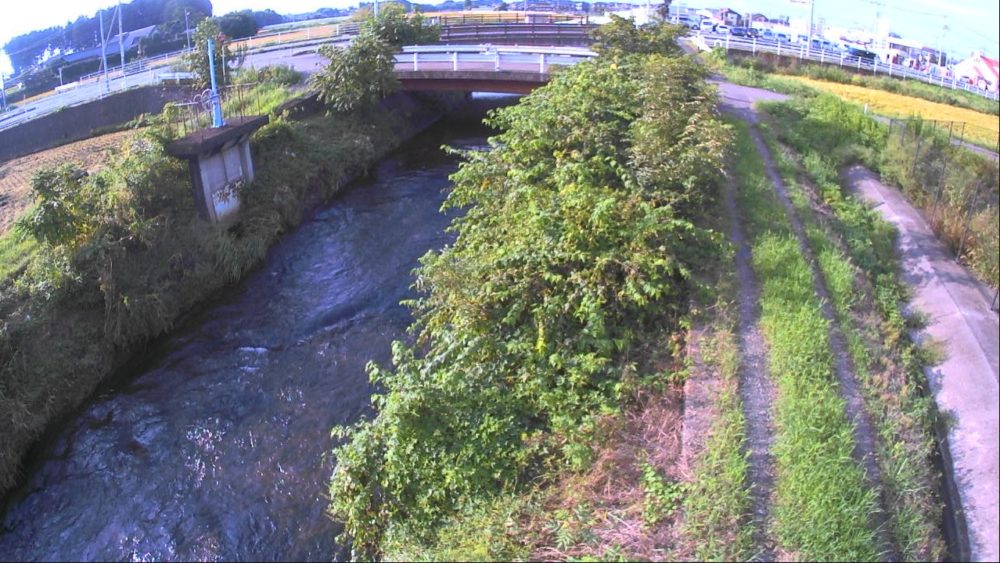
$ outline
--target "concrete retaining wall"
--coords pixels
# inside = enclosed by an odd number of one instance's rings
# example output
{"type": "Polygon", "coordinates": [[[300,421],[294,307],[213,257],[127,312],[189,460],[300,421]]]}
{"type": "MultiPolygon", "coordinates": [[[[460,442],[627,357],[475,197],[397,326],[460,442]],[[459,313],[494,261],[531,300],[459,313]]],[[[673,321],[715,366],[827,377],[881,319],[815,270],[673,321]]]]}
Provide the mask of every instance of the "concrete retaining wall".
{"type": "Polygon", "coordinates": [[[59,111],[0,132],[0,162],[42,150],[90,137],[96,129],[107,128],[123,124],[143,114],[159,114],[166,102],[186,100],[191,95],[185,86],[149,86],[130,90],[79,105],[65,108],[59,111]]]}

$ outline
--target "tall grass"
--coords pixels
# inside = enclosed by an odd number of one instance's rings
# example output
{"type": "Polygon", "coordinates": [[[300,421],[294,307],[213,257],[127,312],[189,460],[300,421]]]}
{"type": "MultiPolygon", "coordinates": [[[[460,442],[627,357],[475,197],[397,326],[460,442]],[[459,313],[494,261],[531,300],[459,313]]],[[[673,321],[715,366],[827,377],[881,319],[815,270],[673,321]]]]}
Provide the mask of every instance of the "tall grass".
{"type": "Polygon", "coordinates": [[[918,360],[920,355],[905,337],[905,322],[899,312],[903,291],[897,279],[894,252],[895,230],[860,202],[842,194],[835,170],[811,152],[804,159],[776,142],[774,132],[765,126],[765,131],[797,210],[803,221],[832,297],[838,323],[846,337],[870,413],[879,435],[876,444],[894,541],[906,561],[940,560],[945,550],[939,527],[941,504],[935,493],[935,471],[930,460],[934,449],[931,408],[918,360]],[[834,212],[821,221],[811,208],[810,196],[820,199],[821,205],[834,212]],[[817,183],[818,193],[812,194],[797,178],[803,164],[808,176],[817,183]],[[859,259],[868,267],[858,268],[859,259]],[[835,240],[845,241],[842,249],[835,240]]]}
{"type": "MultiPolygon", "coordinates": [[[[896,77],[865,74],[847,66],[827,65],[800,62],[792,58],[779,58],[770,54],[762,54],[756,58],[733,53],[729,53],[730,67],[737,68],[752,68],[763,74],[776,74],[807,77],[815,80],[857,86],[899,94],[909,97],[967,109],[996,116],[1000,114],[1000,102],[973,93],[915,80],[906,80],[896,77]]],[[[725,60],[725,54],[716,57],[720,62],[725,60]]]]}
{"type": "Polygon", "coordinates": [[[838,391],[829,339],[829,329],[813,287],[812,274],[751,142],[745,125],[739,124],[736,172],[741,188],[739,200],[745,213],[752,242],[753,265],[761,284],[761,325],[769,346],[769,365],[778,393],[775,409],[776,438],[773,448],[777,476],[773,532],[781,549],[800,559],[871,561],[879,556],[870,522],[877,507],[875,492],[866,487],[863,469],[851,458],[854,447],[853,428],[845,413],[845,402],[838,391]]]}
{"type": "Polygon", "coordinates": [[[0,236],[0,287],[7,285],[14,276],[25,269],[33,256],[37,248],[37,243],[29,237],[24,237],[19,233],[12,229],[0,236]]]}

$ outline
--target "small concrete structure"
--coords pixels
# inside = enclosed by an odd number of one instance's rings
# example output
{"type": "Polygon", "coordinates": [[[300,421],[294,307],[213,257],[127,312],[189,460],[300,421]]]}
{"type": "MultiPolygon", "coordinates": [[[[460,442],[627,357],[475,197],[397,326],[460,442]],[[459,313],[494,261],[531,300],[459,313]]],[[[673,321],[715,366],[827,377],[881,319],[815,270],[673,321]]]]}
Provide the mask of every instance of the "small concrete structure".
{"type": "Polygon", "coordinates": [[[253,180],[254,173],[249,143],[250,135],[269,121],[267,115],[254,117],[232,118],[223,127],[202,129],[168,145],[167,152],[173,156],[188,159],[196,206],[201,217],[213,223],[224,223],[234,218],[240,207],[238,192],[239,185],[253,180]]]}

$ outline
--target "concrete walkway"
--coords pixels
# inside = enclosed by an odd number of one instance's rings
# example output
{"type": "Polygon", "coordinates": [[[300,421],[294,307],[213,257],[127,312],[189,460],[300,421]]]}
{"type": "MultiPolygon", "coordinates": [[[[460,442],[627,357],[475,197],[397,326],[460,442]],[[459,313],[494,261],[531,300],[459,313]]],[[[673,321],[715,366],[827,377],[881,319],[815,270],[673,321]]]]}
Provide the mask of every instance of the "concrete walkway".
{"type": "Polygon", "coordinates": [[[899,247],[903,280],[915,291],[911,307],[928,316],[928,326],[919,334],[943,345],[946,357],[940,365],[927,369],[930,386],[940,412],[948,419],[947,446],[955,483],[968,529],[970,557],[975,561],[1000,561],[1000,493],[1000,475],[997,470],[1000,459],[1000,343],[1000,327],[997,314],[990,309],[994,294],[951,258],[943,245],[934,235],[921,214],[896,189],[883,185],[876,174],[856,165],[846,175],[852,189],[876,208],[899,232],[899,247]]]}

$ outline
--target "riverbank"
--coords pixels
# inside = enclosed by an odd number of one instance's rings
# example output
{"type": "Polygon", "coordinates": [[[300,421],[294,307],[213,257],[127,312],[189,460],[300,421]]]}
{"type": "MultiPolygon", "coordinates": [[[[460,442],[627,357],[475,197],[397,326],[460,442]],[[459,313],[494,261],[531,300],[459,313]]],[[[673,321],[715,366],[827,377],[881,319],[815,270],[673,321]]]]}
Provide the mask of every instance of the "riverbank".
{"type": "Polygon", "coordinates": [[[63,246],[36,261],[18,280],[0,290],[0,390],[0,418],[7,430],[0,438],[0,493],[16,483],[21,456],[52,422],[72,411],[102,382],[142,351],[149,341],[170,330],[184,314],[252,271],[281,236],[300,222],[305,211],[330,198],[394,148],[437,120],[456,100],[399,94],[386,99],[377,110],[366,114],[313,115],[297,121],[276,119],[256,135],[253,142],[257,180],[243,191],[245,211],[239,223],[223,229],[196,219],[185,165],[164,155],[163,140],[148,132],[128,138],[114,157],[111,169],[96,179],[117,201],[109,215],[96,218],[92,238],[69,251],[63,246]]]}

